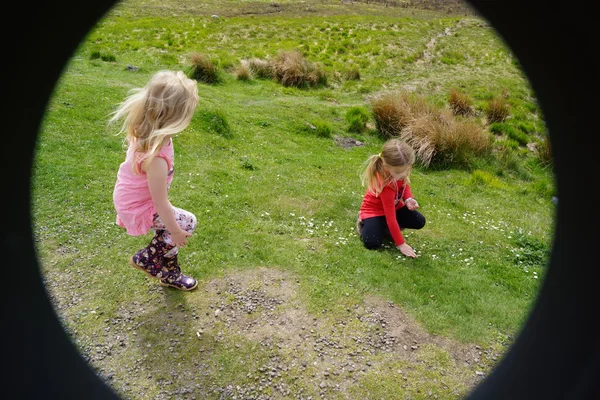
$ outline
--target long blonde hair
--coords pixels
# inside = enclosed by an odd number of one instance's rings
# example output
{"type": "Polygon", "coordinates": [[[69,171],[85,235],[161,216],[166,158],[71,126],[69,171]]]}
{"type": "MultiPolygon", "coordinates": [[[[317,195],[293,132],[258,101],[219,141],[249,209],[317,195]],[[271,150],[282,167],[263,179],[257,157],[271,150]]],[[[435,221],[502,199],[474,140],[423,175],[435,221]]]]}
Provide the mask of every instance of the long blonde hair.
{"type": "MultiPolygon", "coordinates": [[[[363,165],[363,171],[361,177],[361,183],[376,195],[380,194],[384,187],[393,181],[392,175],[388,172],[387,167],[405,167],[410,168],[415,162],[415,151],[410,145],[399,139],[395,138],[389,140],[384,144],[380,153],[369,157],[363,165]]],[[[404,180],[406,184],[410,183],[409,173],[404,180]]]]}
{"type": "Polygon", "coordinates": [[[128,96],[117,108],[108,122],[110,124],[120,120],[124,120],[118,133],[126,133],[129,146],[134,146],[134,151],[140,154],[136,159],[133,166],[135,173],[140,173],[137,161],[143,159],[141,169],[145,170],[150,163],[160,150],[165,139],[182,131],[190,124],[194,112],[199,100],[196,81],[187,77],[182,71],[161,70],[157,72],[143,88],[135,88],[130,91],[128,96]]]}

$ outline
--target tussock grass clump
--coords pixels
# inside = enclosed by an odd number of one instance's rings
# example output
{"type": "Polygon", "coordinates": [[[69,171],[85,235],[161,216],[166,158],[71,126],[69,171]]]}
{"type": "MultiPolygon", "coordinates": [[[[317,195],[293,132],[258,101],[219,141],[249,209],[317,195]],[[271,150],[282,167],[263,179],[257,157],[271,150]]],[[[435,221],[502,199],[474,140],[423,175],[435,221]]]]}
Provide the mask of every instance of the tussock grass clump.
{"type": "Polygon", "coordinates": [[[489,127],[489,131],[497,135],[502,135],[516,142],[521,146],[525,146],[529,142],[529,138],[527,134],[518,128],[511,125],[507,123],[497,122],[493,122],[489,127]]]}
{"type": "Polygon", "coordinates": [[[371,102],[373,118],[374,117],[377,129],[384,138],[388,138],[398,136],[403,129],[410,124],[416,116],[429,112],[429,107],[423,98],[419,96],[412,95],[404,91],[386,92],[376,98],[371,102]]]}
{"type": "Polygon", "coordinates": [[[242,61],[247,64],[250,71],[253,76],[259,79],[273,79],[275,75],[273,70],[273,66],[271,65],[270,61],[258,58],[253,58],[246,60],[242,61]]]}
{"type": "Polygon", "coordinates": [[[452,111],[455,115],[470,116],[474,111],[473,102],[472,98],[468,95],[454,88],[450,90],[449,99],[449,104],[452,111]]]}
{"type": "Polygon", "coordinates": [[[524,121],[519,121],[516,123],[516,127],[527,134],[528,134],[532,133],[536,131],[536,127],[535,126],[532,122],[524,121]]]}
{"type": "Polygon", "coordinates": [[[426,166],[433,164],[440,166],[466,166],[470,165],[472,157],[483,156],[491,150],[492,138],[478,123],[466,120],[459,120],[454,117],[451,110],[447,109],[435,111],[432,108],[432,112],[420,115],[408,126],[402,130],[400,137],[408,142],[414,149],[420,162],[426,166]]]}
{"type": "Polygon", "coordinates": [[[515,127],[509,126],[507,133],[508,138],[509,138],[517,142],[522,146],[526,146],[530,141],[528,135],[519,129],[515,127]]]}
{"type": "Polygon", "coordinates": [[[350,132],[361,133],[366,129],[366,125],[370,118],[369,112],[363,107],[358,107],[356,106],[349,108],[345,115],[345,118],[348,123],[348,131],[350,132]]]}
{"type": "Polygon", "coordinates": [[[380,134],[386,138],[390,138],[399,135],[401,130],[409,124],[413,117],[410,106],[403,97],[395,93],[387,93],[375,99],[371,104],[373,116],[375,121],[376,127],[380,134]]]}
{"type": "Polygon", "coordinates": [[[305,125],[302,129],[306,132],[316,135],[317,137],[330,138],[332,134],[333,130],[331,126],[327,121],[319,119],[315,121],[310,122],[306,122],[305,125]]]}
{"type": "Polygon", "coordinates": [[[90,53],[90,60],[92,60],[99,59],[105,62],[115,62],[116,60],[116,56],[110,53],[103,53],[99,51],[95,50],[90,53]]]}
{"type": "Polygon", "coordinates": [[[441,150],[446,150],[443,141],[447,132],[451,131],[451,124],[452,118],[447,118],[447,116],[439,113],[431,112],[422,114],[413,118],[410,123],[405,126],[398,135],[400,137],[412,146],[416,153],[417,158],[424,166],[429,166],[434,156],[441,150]]]}
{"type": "Polygon", "coordinates": [[[275,79],[284,86],[289,87],[315,87],[327,84],[327,77],[324,68],[319,64],[310,62],[306,60],[301,52],[297,51],[280,51],[271,62],[274,73],[275,79]]]}
{"type": "Polygon", "coordinates": [[[189,77],[198,81],[210,84],[219,82],[220,81],[217,68],[213,62],[209,58],[202,54],[197,52],[195,52],[190,55],[190,60],[191,64],[190,68],[189,77]]]}
{"type": "Polygon", "coordinates": [[[498,122],[502,122],[508,117],[509,113],[509,107],[504,97],[498,96],[489,100],[486,105],[484,109],[487,118],[490,123],[498,122]]]}
{"type": "Polygon", "coordinates": [[[330,124],[326,121],[320,120],[318,120],[314,122],[315,129],[315,133],[316,133],[318,137],[322,137],[327,138],[331,137],[333,130],[330,124]]]}
{"type": "Polygon", "coordinates": [[[548,137],[546,136],[539,142],[536,148],[537,155],[541,162],[547,167],[551,167],[553,164],[553,157],[552,153],[551,144],[548,137]]]}
{"type": "Polygon", "coordinates": [[[356,68],[351,68],[345,71],[343,75],[346,80],[360,80],[361,78],[360,72],[359,68],[358,68],[354,67],[356,68]]]}
{"type": "Polygon", "coordinates": [[[480,170],[473,170],[469,178],[466,183],[470,185],[478,186],[482,185],[496,188],[500,189],[505,187],[499,178],[488,171],[480,170]]]}
{"type": "Polygon", "coordinates": [[[234,71],[234,76],[239,80],[245,81],[249,81],[251,78],[251,74],[249,66],[247,62],[243,61],[238,65],[237,65],[234,71]]]}
{"type": "Polygon", "coordinates": [[[376,98],[372,103],[373,114],[377,128],[384,137],[399,137],[408,142],[413,148],[420,163],[427,167],[432,164],[444,166],[468,166],[474,156],[483,156],[491,150],[492,136],[478,123],[463,117],[457,118],[450,107],[441,108],[428,104],[423,96],[400,91],[387,93],[376,98]]]}

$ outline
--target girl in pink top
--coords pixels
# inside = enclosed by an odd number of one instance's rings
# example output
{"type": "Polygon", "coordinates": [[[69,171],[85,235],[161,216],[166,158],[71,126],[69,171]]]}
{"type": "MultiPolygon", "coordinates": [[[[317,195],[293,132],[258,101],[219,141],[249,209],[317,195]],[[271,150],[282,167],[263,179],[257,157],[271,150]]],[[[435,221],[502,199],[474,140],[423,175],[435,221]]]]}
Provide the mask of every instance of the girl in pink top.
{"type": "Polygon", "coordinates": [[[417,257],[414,249],[406,243],[401,232],[403,228],[418,229],[424,228],[426,218],[416,210],[419,206],[418,202],[414,199],[410,187],[409,175],[415,160],[414,150],[404,141],[395,138],[387,141],[383,146],[381,153],[372,156],[366,161],[362,179],[363,186],[367,187],[358,216],[357,229],[366,248],[371,249],[376,249],[381,247],[386,236],[390,236],[401,253],[412,258],[417,257]]]}
{"type": "Polygon", "coordinates": [[[144,235],[151,230],[155,233],[149,244],[137,252],[129,261],[132,266],[159,280],[160,284],[187,291],[197,287],[197,280],[182,273],[178,261],[178,248],[186,245],[196,226],[196,217],[190,212],[174,207],[167,198],[174,171],[174,151],[172,137],[188,127],[199,100],[196,81],[188,78],[182,71],[159,71],[150,80],[145,87],[133,89],[128,96],[113,113],[109,123],[122,121],[120,133],[126,133],[128,145],[125,161],[120,165],[113,194],[114,205],[117,214],[116,223],[125,228],[128,234],[133,236],[144,235]]]}

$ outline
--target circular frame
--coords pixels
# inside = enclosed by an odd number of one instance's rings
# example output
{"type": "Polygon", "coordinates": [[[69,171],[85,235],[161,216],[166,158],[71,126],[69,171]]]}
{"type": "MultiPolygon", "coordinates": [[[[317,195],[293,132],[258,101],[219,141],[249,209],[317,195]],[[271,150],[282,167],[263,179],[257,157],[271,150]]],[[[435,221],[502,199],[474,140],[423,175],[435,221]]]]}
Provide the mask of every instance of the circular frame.
{"type": "MultiPolygon", "coordinates": [[[[468,399],[581,399],[600,398],[600,336],[594,320],[600,313],[600,300],[596,293],[600,270],[594,250],[598,242],[599,212],[592,193],[599,178],[597,108],[590,95],[597,96],[599,68],[592,58],[597,44],[591,10],[568,4],[553,6],[519,2],[471,0],[470,4],[489,21],[517,57],[535,92],[544,113],[553,151],[556,184],[560,199],[555,220],[555,234],[548,271],[536,300],[516,340],[488,377],[469,395],[468,399]]],[[[8,108],[3,111],[10,161],[4,161],[5,193],[2,238],[4,259],[3,322],[3,392],[10,391],[11,398],[110,399],[119,397],[94,372],[77,351],[61,325],[45,291],[33,241],[30,204],[31,176],[36,140],[48,101],[64,67],[81,41],[106,12],[116,4],[116,0],[97,0],[90,2],[75,0],[49,1],[14,2],[7,11],[18,18],[16,27],[1,26],[4,43],[3,71],[8,90],[3,92],[8,108]]]]}

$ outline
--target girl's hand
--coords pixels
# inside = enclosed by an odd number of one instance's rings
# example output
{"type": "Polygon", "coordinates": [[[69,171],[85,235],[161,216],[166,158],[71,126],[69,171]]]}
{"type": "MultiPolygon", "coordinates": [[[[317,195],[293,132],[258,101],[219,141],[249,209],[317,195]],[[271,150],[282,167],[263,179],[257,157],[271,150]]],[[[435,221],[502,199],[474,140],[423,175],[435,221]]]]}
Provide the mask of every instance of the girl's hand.
{"type": "Polygon", "coordinates": [[[420,207],[417,201],[413,198],[410,198],[406,200],[405,203],[408,209],[412,211],[420,207]]]}
{"type": "Polygon", "coordinates": [[[408,257],[415,258],[417,257],[416,253],[411,246],[410,246],[406,243],[404,243],[396,247],[401,251],[401,253],[408,257]]]}
{"type": "Polygon", "coordinates": [[[192,235],[192,234],[182,229],[178,231],[173,233],[171,233],[171,238],[173,245],[177,246],[178,247],[182,247],[188,243],[187,238],[188,237],[192,235]]]}

